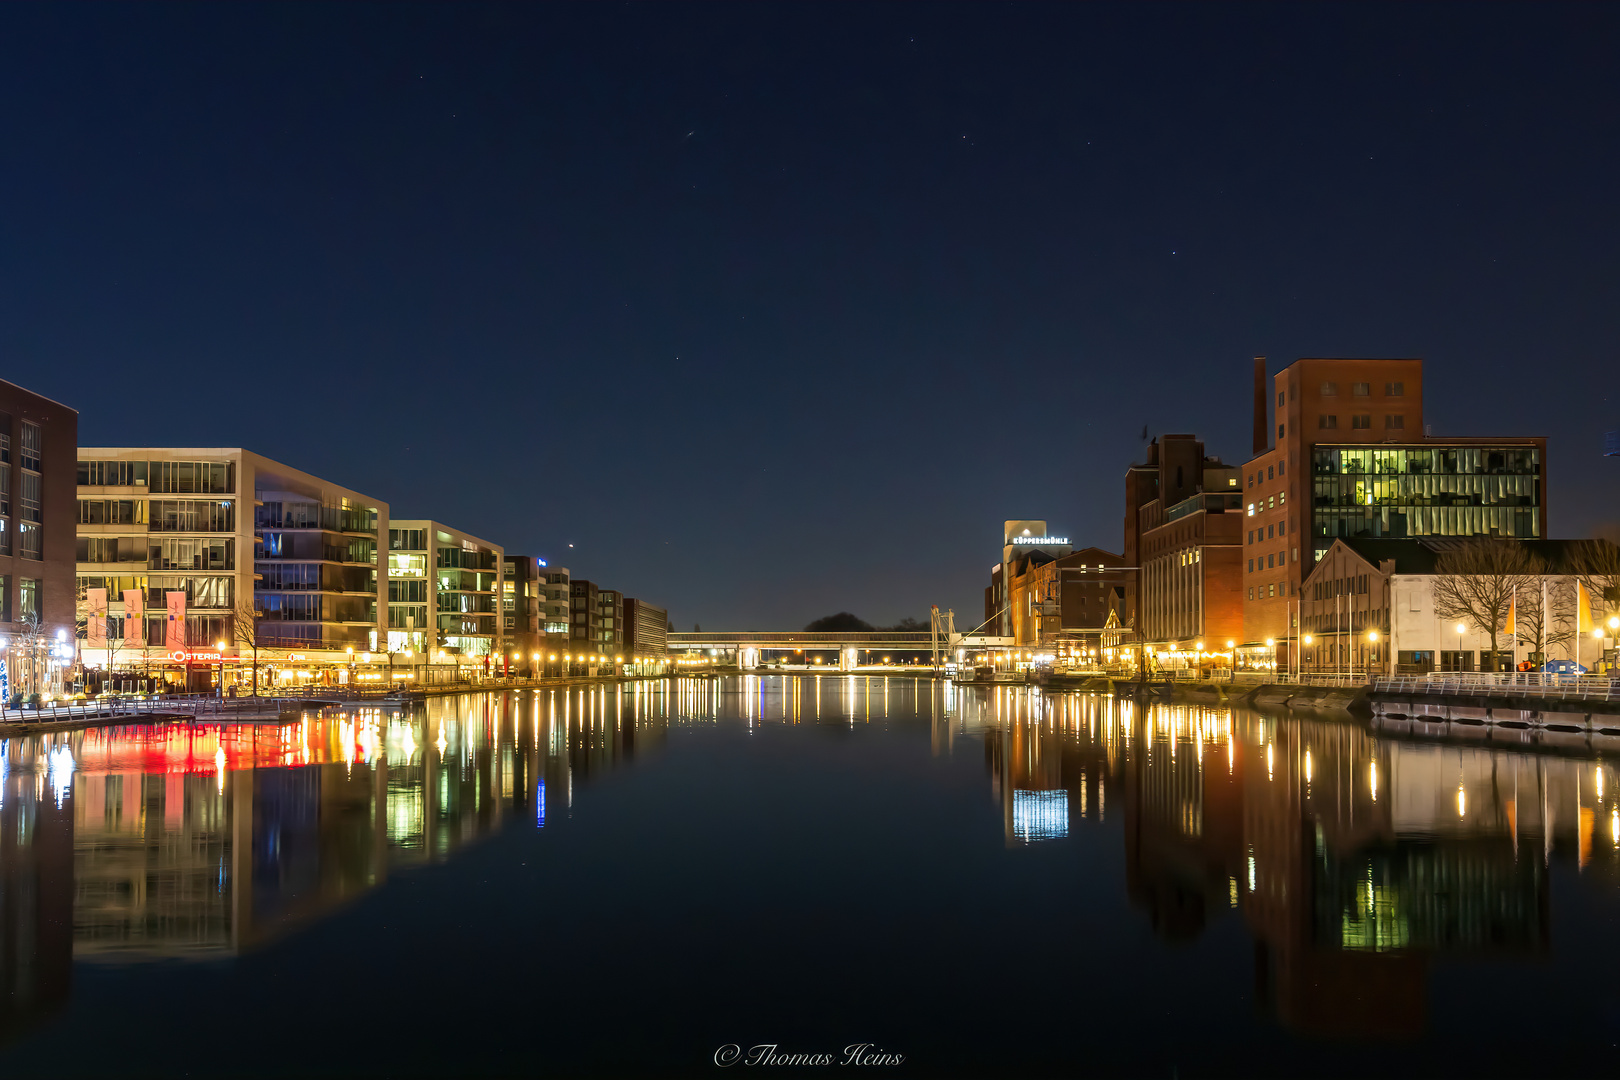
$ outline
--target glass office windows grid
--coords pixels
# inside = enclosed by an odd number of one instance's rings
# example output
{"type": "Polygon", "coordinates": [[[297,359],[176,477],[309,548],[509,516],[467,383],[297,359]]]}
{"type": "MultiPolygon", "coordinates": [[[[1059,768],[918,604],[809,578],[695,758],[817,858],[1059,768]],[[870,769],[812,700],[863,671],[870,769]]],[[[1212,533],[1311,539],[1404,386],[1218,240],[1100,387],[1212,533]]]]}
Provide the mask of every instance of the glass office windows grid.
{"type": "Polygon", "coordinates": [[[234,530],[234,505],[229,501],[177,500],[152,499],[150,511],[150,527],[152,531],[189,532],[229,532],[234,530]]]}
{"type": "Polygon", "coordinates": [[[0,555],[13,555],[12,523],[6,519],[0,517],[0,555]]]}
{"type": "Polygon", "coordinates": [[[149,588],[149,578],[145,575],[77,575],[75,579],[76,599],[81,602],[87,598],[87,590],[93,588],[104,588],[108,590],[110,603],[121,603],[123,592],[127,590],[140,590],[145,598],[149,588]]]}
{"type": "Polygon", "coordinates": [[[426,538],[427,534],[426,530],[418,529],[389,529],[389,550],[426,551],[428,546],[426,538]]]}
{"type": "Polygon", "coordinates": [[[95,537],[79,536],[76,540],[76,561],[82,563],[137,563],[145,566],[149,557],[145,538],[140,536],[106,537],[95,537]]]}
{"type": "Polygon", "coordinates": [[[390,602],[425,603],[428,599],[428,584],[425,579],[403,579],[399,580],[390,580],[388,584],[389,588],[388,598],[390,602]]]}
{"type": "Polygon", "coordinates": [[[149,490],[154,493],[177,494],[228,494],[234,491],[234,467],[231,463],[152,461],[149,468],[149,490]]]}
{"type": "Polygon", "coordinates": [[[234,570],[234,541],[226,539],[175,539],[162,539],[149,547],[150,568],[166,570],[234,570]]]}
{"type": "Polygon", "coordinates": [[[376,512],[368,508],[328,505],[313,499],[300,500],[267,500],[255,510],[255,525],[260,528],[315,529],[338,532],[376,533],[376,512]]]}
{"type": "Polygon", "coordinates": [[[1320,447],[1314,453],[1313,533],[1316,538],[1497,535],[1524,537],[1540,536],[1540,450],[1534,447],[1350,448],[1320,447]]]}
{"type": "Polygon", "coordinates": [[[20,463],[24,469],[39,471],[42,441],[39,425],[23,421],[20,430],[20,463]]]}
{"type": "Polygon", "coordinates": [[[260,597],[259,602],[264,619],[270,621],[321,622],[322,599],[319,595],[270,593],[260,597]]]}
{"type": "Polygon", "coordinates": [[[188,607],[209,608],[229,608],[233,606],[235,575],[193,576],[154,575],[148,575],[147,604],[156,609],[166,604],[166,593],[173,591],[185,592],[188,607]]]}
{"type": "Polygon", "coordinates": [[[390,604],[388,611],[389,629],[426,629],[428,622],[427,606],[423,604],[390,604]]]}
{"type": "Polygon", "coordinates": [[[24,471],[21,480],[21,516],[24,520],[38,522],[42,521],[41,502],[42,478],[38,473],[24,471]]]}
{"type": "Polygon", "coordinates": [[[9,434],[0,433],[0,463],[11,463],[11,438],[9,434]]]}
{"type": "Polygon", "coordinates": [[[34,560],[42,560],[42,531],[41,526],[27,522],[23,522],[18,525],[18,555],[23,558],[34,560]]]}
{"type": "Polygon", "coordinates": [[[316,563],[256,563],[256,572],[261,576],[256,588],[260,591],[315,591],[321,588],[320,564],[316,563]]]}
{"type": "Polygon", "coordinates": [[[0,575],[0,622],[12,622],[10,583],[10,575],[0,575]]]}
{"type": "Polygon", "coordinates": [[[426,577],[426,554],[403,554],[390,552],[388,559],[388,572],[390,577],[426,577]]]}
{"type": "Polygon", "coordinates": [[[147,461],[82,460],[77,463],[77,483],[82,486],[145,486],[147,482],[147,461]]]}
{"type": "Polygon", "coordinates": [[[77,524],[106,525],[148,524],[147,505],[146,500],[90,499],[77,499],[77,524]]]}
{"type": "Polygon", "coordinates": [[[38,579],[22,578],[19,580],[18,607],[18,618],[25,620],[36,617],[43,618],[43,613],[40,606],[40,583],[38,579]]]}
{"type": "Polygon", "coordinates": [[[11,512],[11,469],[6,466],[0,466],[0,515],[9,516],[11,512]]]}

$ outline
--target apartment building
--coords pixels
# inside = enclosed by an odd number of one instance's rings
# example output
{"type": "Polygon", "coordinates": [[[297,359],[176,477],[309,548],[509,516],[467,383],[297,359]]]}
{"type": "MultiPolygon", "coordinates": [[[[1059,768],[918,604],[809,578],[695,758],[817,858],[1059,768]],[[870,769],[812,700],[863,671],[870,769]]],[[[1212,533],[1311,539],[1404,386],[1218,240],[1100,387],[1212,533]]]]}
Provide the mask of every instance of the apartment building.
{"type": "Polygon", "coordinates": [[[388,504],[242,448],[79,448],[77,468],[76,595],[85,612],[83,645],[86,667],[115,675],[122,671],[205,689],[227,664],[234,668],[255,651],[260,655],[260,682],[286,681],[323,665],[343,665],[380,646],[385,610],[383,584],[377,565],[378,537],[388,530],[388,504]]]}
{"type": "Polygon", "coordinates": [[[404,519],[391,522],[388,532],[387,648],[390,653],[409,653],[434,665],[453,665],[463,674],[493,674],[505,645],[505,630],[500,605],[504,552],[502,547],[437,521],[425,519],[404,519]]]}
{"type": "Polygon", "coordinates": [[[667,636],[669,624],[667,609],[636,598],[626,598],[623,603],[622,625],[624,632],[623,654],[629,662],[645,663],[662,661],[667,655],[667,636]]]}
{"type": "Polygon", "coordinates": [[[530,556],[508,555],[503,558],[500,600],[502,627],[506,640],[505,653],[509,663],[502,668],[526,677],[537,670],[537,658],[544,646],[543,610],[545,603],[546,579],[546,561],[530,556]]]}
{"type": "Polygon", "coordinates": [[[71,667],[75,614],[73,585],[74,533],[73,473],[67,468],[76,453],[78,415],[74,409],[0,380],[0,661],[0,685],[7,700],[20,695],[61,692],[64,673],[71,667]]]}

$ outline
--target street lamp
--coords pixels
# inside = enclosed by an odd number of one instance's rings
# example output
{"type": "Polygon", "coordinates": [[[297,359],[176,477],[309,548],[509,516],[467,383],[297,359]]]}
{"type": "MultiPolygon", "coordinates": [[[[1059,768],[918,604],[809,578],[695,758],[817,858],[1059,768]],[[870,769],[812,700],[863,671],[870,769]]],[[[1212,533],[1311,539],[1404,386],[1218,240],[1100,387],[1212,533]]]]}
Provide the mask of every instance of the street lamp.
{"type": "Polygon", "coordinates": [[[1462,622],[1458,622],[1455,627],[1458,637],[1458,650],[1456,664],[1456,670],[1460,673],[1463,669],[1463,660],[1462,641],[1466,627],[1462,622]]]}

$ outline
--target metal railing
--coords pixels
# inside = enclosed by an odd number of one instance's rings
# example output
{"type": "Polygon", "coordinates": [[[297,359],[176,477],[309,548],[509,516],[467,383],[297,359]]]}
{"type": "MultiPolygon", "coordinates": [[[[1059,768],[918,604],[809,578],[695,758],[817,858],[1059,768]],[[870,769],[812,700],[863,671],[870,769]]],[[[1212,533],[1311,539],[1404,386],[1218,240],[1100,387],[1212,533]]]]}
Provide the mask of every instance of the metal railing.
{"type": "Polygon", "coordinates": [[[1416,676],[1404,675],[1381,677],[1375,680],[1373,690],[1378,693],[1433,695],[1535,696],[1608,701],[1620,701],[1620,682],[1607,675],[1564,675],[1536,672],[1457,672],[1416,676]]]}
{"type": "Polygon", "coordinates": [[[285,695],[227,698],[222,699],[213,694],[153,694],[149,695],[114,695],[77,702],[55,701],[28,708],[0,707],[0,723],[44,723],[161,714],[188,713],[195,716],[229,716],[280,710],[287,706],[301,707],[302,703],[285,695]]]}

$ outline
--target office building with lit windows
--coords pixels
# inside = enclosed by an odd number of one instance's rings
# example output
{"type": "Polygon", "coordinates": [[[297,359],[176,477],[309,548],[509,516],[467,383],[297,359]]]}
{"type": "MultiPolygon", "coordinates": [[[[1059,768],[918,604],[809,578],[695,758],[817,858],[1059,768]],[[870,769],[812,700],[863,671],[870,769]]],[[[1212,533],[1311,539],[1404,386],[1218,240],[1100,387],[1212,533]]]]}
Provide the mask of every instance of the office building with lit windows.
{"type": "Polygon", "coordinates": [[[1244,651],[1253,663],[1285,665],[1298,636],[1300,586],[1336,539],[1432,538],[1486,536],[1538,539],[1546,536],[1545,437],[1437,437],[1427,434],[1423,412],[1423,371],[1421,359],[1300,359],[1267,380],[1265,357],[1254,364],[1254,457],[1243,466],[1244,538],[1244,651]]]}
{"type": "Polygon", "coordinates": [[[6,688],[10,696],[61,691],[63,672],[70,666],[75,617],[73,586],[74,501],[72,472],[67,468],[77,451],[77,411],[5,381],[0,381],[0,639],[0,658],[5,661],[6,688]]]}
{"type": "Polygon", "coordinates": [[[499,603],[504,548],[434,520],[402,519],[391,523],[388,533],[387,572],[388,576],[387,647],[390,654],[409,654],[419,663],[454,666],[463,674],[496,674],[506,635],[499,603]]]}
{"type": "Polygon", "coordinates": [[[242,448],[79,448],[77,467],[76,595],[84,613],[81,643],[85,668],[119,680],[135,676],[202,689],[223,673],[228,683],[246,682],[247,672],[236,673],[257,649],[261,686],[326,679],[333,667],[346,674],[355,659],[377,649],[385,609],[377,562],[378,539],[388,528],[388,504],[242,448]]]}

